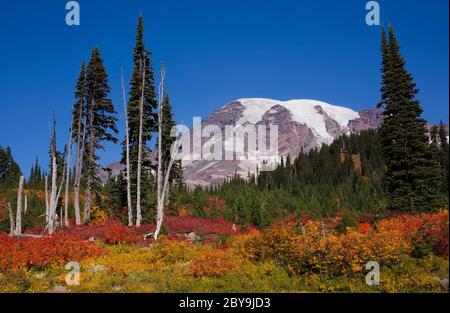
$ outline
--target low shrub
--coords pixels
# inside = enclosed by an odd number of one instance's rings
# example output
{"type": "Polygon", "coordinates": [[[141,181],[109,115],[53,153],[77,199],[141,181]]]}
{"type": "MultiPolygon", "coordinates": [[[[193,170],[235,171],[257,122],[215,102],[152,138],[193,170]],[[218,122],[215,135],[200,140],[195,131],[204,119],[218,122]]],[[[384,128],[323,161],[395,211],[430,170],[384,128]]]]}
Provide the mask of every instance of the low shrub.
{"type": "Polygon", "coordinates": [[[79,261],[84,258],[99,255],[104,251],[99,247],[91,242],[86,241],[75,235],[63,234],[56,234],[50,237],[38,238],[12,238],[4,233],[0,233],[0,270],[12,270],[30,268],[41,268],[49,266],[53,264],[64,264],[70,261],[79,261]]]}
{"type": "Polygon", "coordinates": [[[220,277],[226,274],[228,275],[233,273],[237,271],[242,263],[242,259],[238,258],[229,248],[224,250],[218,250],[206,251],[200,255],[195,258],[189,265],[188,271],[192,276],[197,277],[220,277]]]}
{"type": "Polygon", "coordinates": [[[354,274],[363,271],[367,262],[376,261],[383,266],[392,267],[406,260],[415,255],[423,256],[429,253],[448,258],[448,210],[436,214],[404,215],[382,220],[373,228],[366,223],[360,224],[356,227],[346,227],[345,233],[341,233],[335,229],[328,227],[323,223],[314,221],[308,221],[304,223],[281,225],[276,225],[263,231],[259,234],[250,236],[242,236],[237,245],[244,251],[244,256],[252,261],[273,260],[278,264],[297,274],[319,273],[323,275],[333,276],[347,273],[354,274]]]}

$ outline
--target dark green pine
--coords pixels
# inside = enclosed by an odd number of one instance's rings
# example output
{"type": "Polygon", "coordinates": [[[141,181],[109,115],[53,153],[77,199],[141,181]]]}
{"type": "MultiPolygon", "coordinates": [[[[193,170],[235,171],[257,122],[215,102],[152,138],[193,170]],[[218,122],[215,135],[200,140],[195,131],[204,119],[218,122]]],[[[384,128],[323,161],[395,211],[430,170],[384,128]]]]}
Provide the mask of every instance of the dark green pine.
{"type": "MultiPolygon", "coordinates": [[[[171,136],[171,131],[176,125],[173,117],[172,108],[170,102],[169,96],[166,94],[163,101],[162,108],[162,135],[161,139],[162,145],[162,153],[163,173],[166,173],[171,157],[171,149],[174,142],[176,138],[171,136]]],[[[182,183],[182,171],[181,160],[176,160],[173,165],[170,174],[170,183],[173,184],[174,182],[178,183],[182,183]]]]}
{"type": "Polygon", "coordinates": [[[86,81],[86,110],[88,117],[86,132],[87,136],[86,143],[86,154],[83,161],[85,165],[83,169],[87,177],[91,177],[94,181],[98,181],[96,173],[100,169],[98,151],[104,149],[103,142],[106,141],[116,143],[117,139],[115,136],[118,132],[116,124],[117,120],[116,113],[112,101],[108,96],[110,89],[107,72],[105,68],[98,47],[91,50],[91,57],[87,66],[86,81]],[[92,152],[94,157],[91,161],[89,157],[92,152]],[[91,149],[91,141],[93,141],[93,151],[91,149]],[[91,125],[91,116],[92,118],[92,126],[91,125]],[[91,133],[94,135],[92,138],[91,133]]]}
{"type": "Polygon", "coordinates": [[[440,146],[439,149],[439,157],[438,157],[441,169],[443,184],[442,182],[443,192],[448,195],[449,187],[449,145],[447,137],[447,132],[444,125],[441,120],[439,125],[438,132],[438,138],[440,146]]]}
{"type": "Polygon", "coordinates": [[[421,118],[422,109],[415,97],[418,92],[412,76],[405,68],[405,61],[400,53],[400,48],[391,26],[389,26],[389,39],[387,39],[383,29],[382,34],[382,100],[379,105],[384,107],[384,120],[380,131],[381,137],[382,149],[386,162],[385,184],[390,197],[390,208],[407,211],[428,211],[439,207],[440,174],[438,165],[433,156],[426,130],[426,121],[421,118]]]}
{"type": "MultiPolygon", "coordinates": [[[[72,129],[73,139],[76,144],[78,144],[78,134],[79,126],[81,129],[80,134],[83,130],[83,122],[84,124],[83,118],[86,113],[86,90],[87,92],[86,83],[86,68],[85,63],[83,60],[80,70],[76,85],[75,97],[76,101],[73,105],[72,113],[73,119],[73,127],[72,129]],[[80,115],[80,108],[82,105],[83,109],[80,115]]],[[[80,142],[82,139],[80,135],[80,137],[80,142]]]]}
{"type": "MultiPolygon", "coordinates": [[[[155,112],[157,105],[156,95],[154,85],[154,74],[151,65],[151,51],[145,48],[144,41],[144,25],[143,18],[141,15],[138,20],[136,31],[136,41],[133,53],[133,67],[130,85],[129,99],[127,108],[129,132],[129,140],[131,176],[131,187],[132,203],[133,209],[136,205],[138,156],[139,139],[140,113],[139,108],[142,96],[143,78],[143,74],[145,70],[145,83],[143,107],[143,132],[142,136],[143,148],[142,181],[141,187],[143,191],[151,189],[153,179],[150,174],[151,163],[149,157],[150,151],[147,144],[152,138],[152,134],[157,128],[157,115],[155,112]]],[[[126,141],[124,140],[122,144],[122,163],[126,163],[126,141]]],[[[149,205],[149,199],[144,198],[142,204],[144,207],[149,205]]],[[[126,194],[126,184],[123,184],[123,193],[126,194]]]]}

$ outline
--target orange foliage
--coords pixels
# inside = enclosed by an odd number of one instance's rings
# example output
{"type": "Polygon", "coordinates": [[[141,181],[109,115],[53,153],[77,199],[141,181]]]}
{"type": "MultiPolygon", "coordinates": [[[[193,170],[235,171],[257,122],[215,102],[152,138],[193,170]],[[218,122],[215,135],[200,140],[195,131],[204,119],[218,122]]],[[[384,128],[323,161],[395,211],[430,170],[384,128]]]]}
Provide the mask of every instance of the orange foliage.
{"type": "Polygon", "coordinates": [[[225,274],[229,274],[237,271],[242,263],[242,260],[238,258],[234,255],[230,249],[224,250],[215,250],[207,251],[194,259],[189,266],[189,273],[195,277],[219,277],[225,274]]]}
{"type": "Polygon", "coordinates": [[[426,247],[439,256],[448,256],[448,210],[436,214],[406,215],[380,221],[373,230],[368,223],[360,223],[356,229],[350,228],[343,234],[338,233],[327,224],[315,221],[309,221],[297,224],[277,225],[265,230],[260,234],[240,236],[239,245],[249,252],[243,256],[255,261],[266,258],[271,259],[284,266],[294,273],[319,273],[333,275],[341,273],[356,273],[364,270],[365,264],[370,261],[376,261],[383,266],[392,266],[410,257],[414,249],[426,247]]]}
{"type": "Polygon", "coordinates": [[[4,269],[23,269],[31,267],[40,268],[48,266],[52,264],[63,264],[70,261],[78,261],[87,257],[99,255],[104,251],[93,243],[81,239],[78,236],[65,234],[58,234],[51,237],[37,238],[12,238],[4,233],[0,233],[0,271],[4,269]]]}

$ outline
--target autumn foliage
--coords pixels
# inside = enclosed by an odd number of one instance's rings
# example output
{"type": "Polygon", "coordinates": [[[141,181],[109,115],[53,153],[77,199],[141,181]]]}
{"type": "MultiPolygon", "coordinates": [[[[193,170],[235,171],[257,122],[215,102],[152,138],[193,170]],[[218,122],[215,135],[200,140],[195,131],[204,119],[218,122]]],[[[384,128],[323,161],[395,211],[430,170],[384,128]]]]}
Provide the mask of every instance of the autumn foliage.
{"type": "Polygon", "coordinates": [[[59,234],[51,237],[43,238],[13,238],[4,233],[0,233],[0,271],[11,269],[11,270],[32,268],[41,268],[55,264],[63,264],[70,261],[78,261],[84,258],[100,255],[103,250],[92,242],[82,240],[79,236],[67,234],[59,234]]]}
{"type": "Polygon", "coordinates": [[[431,253],[448,259],[448,210],[436,214],[406,215],[382,220],[373,228],[365,223],[355,228],[347,228],[346,233],[338,233],[332,228],[326,226],[323,222],[313,221],[277,225],[258,233],[251,235],[245,235],[235,240],[235,244],[245,253],[246,257],[254,261],[259,261],[267,259],[274,260],[295,274],[318,273],[325,275],[337,275],[347,273],[357,273],[363,271],[367,262],[376,260],[380,265],[389,267],[398,264],[414,255],[420,254],[424,256],[431,253]]]}
{"type": "Polygon", "coordinates": [[[153,225],[144,225],[140,228],[125,226],[114,219],[102,224],[94,224],[64,229],[50,237],[36,238],[14,238],[0,232],[0,273],[10,270],[25,269],[42,269],[53,265],[60,266],[70,261],[85,262],[87,266],[100,256],[110,268],[124,270],[130,267],[132,262],[138,262],[143,268],[158,272],[171,268],[187,279],[218,279],[243,272],[245,268],[252,269],[277,268],[300,277],[354,277],[365,272],[365,265],[370,261],[376,261],[386,269],[393,269],[415,258],[438,257],[448,259],[448,210],[433,214],[409,215],[404,214],[373,222],[361,221],[354,227],[348,227],[343,231],[338,228],[340,216],[320,221],[304,218],[283,220],[269,228],[258,230],[253,228],[243,231],[231,222],[218,219],[214,220],[190,217],[167,217],[165,226],[170,234],[162,236],[156,243],[149,238],[146,242],[147,249],[142,247],[143,234],[153,231],[153,225]],[[188,241],[184,235],[190,232],[211,234],[200,243],[188,241]],[[119,254],[110,259],[112,252],[119,254]]]}
{"type": "Polygon", "coordinates": [[[189,273],[195,277],[219,277],[225,274],[229,274],[237,271],[240,265],[242,260],[238,258],[234,255],[230,249],[223,250],[218,250],[208,251],[196,257],[189,265],[189,273]]]}

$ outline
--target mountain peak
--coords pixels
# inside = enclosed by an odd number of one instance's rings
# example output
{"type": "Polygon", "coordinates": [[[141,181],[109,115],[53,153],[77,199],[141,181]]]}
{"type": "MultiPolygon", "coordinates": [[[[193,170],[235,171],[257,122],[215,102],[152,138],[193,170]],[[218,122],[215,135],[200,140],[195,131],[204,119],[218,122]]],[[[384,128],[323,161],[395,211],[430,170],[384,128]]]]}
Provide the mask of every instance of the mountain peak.
{"type": "MultiPolygon", "coordinates": [[[[230,102],[211,114],[202,121],[202,127],[213,125],[218,126],[224,135],[226,126],[231,126],[236,130],[239,126],[254,125],[276,125],[278,129],[278,148],[279,156],[287,156],[296,157],[301,150],[306,151],[331,143],[335,138],[341,135],[359,131],[369,128],[377,128],[381,123],[381,110],[357,112],[345,107],[311,99],[301,99],[281,100],[262,98],[241,98],[230,102]]],[[[231,176],[236,172],[245,177],[248,172],[254,173],[259,165],[259,161],[247,160],[217,160],[211,161],[199,160],[197,161],[183,162],[186,181],[189,185],[202,185],[219,184],[227,177],[231,176]]],[[[234,138],[244,152],[248,144],[241,138],[234,138]]],[[[202,138],[202,144],[207,142],[210,138],[202,138]]],[[[223,149],[227,151],[227,145],[223,144],[223,149]]]]}

